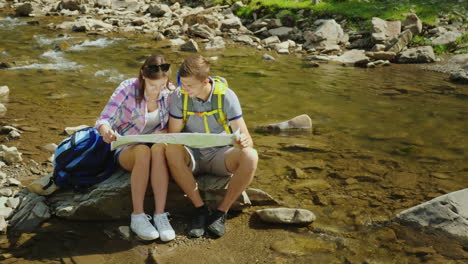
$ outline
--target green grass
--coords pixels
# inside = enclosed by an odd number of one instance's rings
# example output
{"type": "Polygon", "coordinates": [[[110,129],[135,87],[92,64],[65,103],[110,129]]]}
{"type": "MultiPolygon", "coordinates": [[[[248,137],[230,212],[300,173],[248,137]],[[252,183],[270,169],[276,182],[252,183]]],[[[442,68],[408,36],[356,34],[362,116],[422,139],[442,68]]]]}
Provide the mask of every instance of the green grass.
{"type": "MultiPolygon", "coordinates": [[[[380,1],[372,0],[368,2],[359,2],[355,0],[325,0],[317,5],[313,5],[311,0],[306,1],[284,0],[251,0],[253,1],[242,1],[247,4],[246,7],[240,9],[237,13],[238,16],[249,17],[254,12],[260,12],[262,16],[268,14],[275,15],[282,10],[288,10],[296,14],[300,10],[308,10],[312,12],[313,16],[320,18],[325,18],[329,17],[346,19],[352,23],[368,21],[373,17],[379,17],[386,20],[401,20],[405,18],[404,14],[408,13],[412,10],[420,17],[422,21],[430,24],[434,24],[436,19],[441,12],[444,13],[453,10],[459,10],[465,3],[458,3],[458,0],[420,0],[398,1],[380,1]]],[[[227,3],[234,1],[223,1],[217,1],[227,3]]],[[[309,17],[308,14],[305,18],[309,17]]]]}

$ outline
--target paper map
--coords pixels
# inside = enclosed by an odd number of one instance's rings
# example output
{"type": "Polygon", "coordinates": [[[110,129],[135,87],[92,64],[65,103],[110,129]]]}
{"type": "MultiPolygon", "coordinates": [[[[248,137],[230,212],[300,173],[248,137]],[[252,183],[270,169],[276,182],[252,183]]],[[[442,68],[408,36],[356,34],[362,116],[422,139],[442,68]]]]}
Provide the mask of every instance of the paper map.
{"type": "Polygon", "coordinates": [[[201,148],[222,146],[231,145],[233,144],[234,140],[238,134],[237,132],[233,134],[216,134],[194,133],[180,133],[158,134],[139,135],[119,136],[118,134],[116,141],[111,142],[111,150],[114,150],[120,147],[132,144],[139,143],[157,143],[180,144],[195,148],[201,148]]]}

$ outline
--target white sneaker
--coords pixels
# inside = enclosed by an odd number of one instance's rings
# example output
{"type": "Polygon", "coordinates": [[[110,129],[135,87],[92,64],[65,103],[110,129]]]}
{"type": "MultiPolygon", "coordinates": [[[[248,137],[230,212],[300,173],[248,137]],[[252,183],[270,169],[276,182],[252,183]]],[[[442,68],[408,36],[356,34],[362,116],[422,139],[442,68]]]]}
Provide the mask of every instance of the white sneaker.
{"type": "Polygon", "coordinates": [[[172,227],[168,220],[167,213],[161,213],[163,214],[158,214],[153,217],[154,222],[155,226],[159,232],[160,233],[160,237],[162,241],[169,241],[174,239],[176,235],[175,236],[175,232],[172,227]]]}
{"type": "Polygon", "coordinates": [[[159,237],[159,233],[151,223],[150,221],[151,217],[150,216],[143,213],[143,214],[134,215],[133,213],[131,216],[131,223],[130,227],[133,232],[140,238],[144,240],[154,240],[158,238],[159,237]]]}

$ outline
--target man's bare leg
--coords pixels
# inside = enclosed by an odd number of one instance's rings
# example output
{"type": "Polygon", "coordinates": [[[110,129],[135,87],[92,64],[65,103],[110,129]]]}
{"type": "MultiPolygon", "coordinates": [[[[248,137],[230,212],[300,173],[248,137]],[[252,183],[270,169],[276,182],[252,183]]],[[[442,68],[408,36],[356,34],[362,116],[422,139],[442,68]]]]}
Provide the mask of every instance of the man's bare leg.
{"type": "Polygon", "coordinates": [[[190,155],[182,145],[168,145],[166,148],[166,157],[172,176],[180,187],[192,202],[196,208],[196,212],[189,227],[188,235],[194,237],[201,237],[205,232],[206,224],[208,220],[209,212],[208,208],[204,204],[199,192],[196,181],[189,166],[190,162],[190,155]]]}

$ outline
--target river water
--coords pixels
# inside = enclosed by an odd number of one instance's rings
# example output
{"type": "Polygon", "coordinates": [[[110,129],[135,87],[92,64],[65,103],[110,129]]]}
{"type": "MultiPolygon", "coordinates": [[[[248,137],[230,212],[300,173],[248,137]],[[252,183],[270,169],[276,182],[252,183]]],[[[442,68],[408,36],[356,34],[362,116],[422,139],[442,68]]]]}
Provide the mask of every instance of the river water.
{"type": "MultiPolygon", "coordinates": [[[[254,208],[229,220],[233,230],[221,239],[158,245],[161,250],[158,263],[190,263],[182,257],[192,253],[194,263],[363,263],[451,263],[462,263],[468,259],[468,248],[453,242],[426,236],[400,226],[391,220],[398,212],[433,198],[468,186],[468,87],[448,82],[446,75],[422,70],[416,65],[401,65],[372,69],[355,68],[324,64],[317,68],[310,67],[297,55],[277,56],[275,62],[264,61],[261,57],[263,53],[247,47],[230,47],[222,51],[200,53],[212,58],[212,75],[224,76],[241,101],[245,120],[252,134],[261,159],[253,187],[265,190],[285,206],[309,209],[317,215],[317,221],[309,227],[286,227],[262,224],[253,216],[254,208]],[[255,129],[260,126],[289,119],[300,114],[308,114],[313,120],[313,130],[305,133],[269,134],[255,129]]],[[[135,76],[146,55],[163,53],[172,64],[173,73],[189,54],[169,47],[167,42],[158,42],[139,36],[104,36],[52,31],[46,28],[47,23],[54,22],[54,18],[41,19],[39,25],[28,25],[24,19],[0,18],[0,61],[7,62],[13,67],[0,70],[0,86],[6,85],[11,89],[8,101],[4,102],[8,110],[0,123],[24,129],[21,139],[4,143],[10,146],[17,146],[24,158],[44,162],[50,155],[37,148],[48,143],[59,143],[64,137],[62,128],[84,124],[92,125],[115,88],[121,81],[135,76]]],[[[148,244],[132,244],[119,240],[108,242],[107,237],[101,230],[103,225],[119,226],[115,223],[105,224],[68,223],[53,219],[48,225],[57,226],[57,231],[49,230],[47,234],[37,235],[29,247],[16,251],[16,256],[25,263],[67,263],[60,250],[45,255],[43,250],[47,235],[61,237],[56,232],[70,232],[71,240],[79,240],[67,256],[77,263],[144,263],[148,244]],[[84,250],[89,235],[96,245],[105,240],[101,251],[84,250]]]]}

